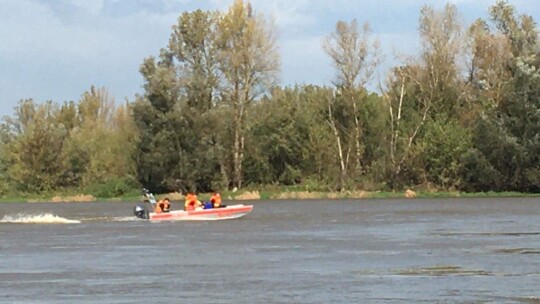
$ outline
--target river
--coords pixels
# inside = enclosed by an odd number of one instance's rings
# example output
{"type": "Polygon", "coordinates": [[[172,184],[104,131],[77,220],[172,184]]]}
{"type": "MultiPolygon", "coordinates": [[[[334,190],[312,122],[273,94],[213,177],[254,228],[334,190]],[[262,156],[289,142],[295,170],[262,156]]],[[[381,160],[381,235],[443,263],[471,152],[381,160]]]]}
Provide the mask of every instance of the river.
{"type": "MultiPolygon", "coordinates": [[[[253,212],[240,219],[204,222],[176,222],[154,223],[132,217],[133,203],[120,202],[0,204],[0,303],[540,303],[540,203],[538,198],[455,198],[451,199],[415,199],[263,201],[243,202],[254,205],[253,212]]],[[[173,208],[181,204],[173,202],[173,208]]]]}

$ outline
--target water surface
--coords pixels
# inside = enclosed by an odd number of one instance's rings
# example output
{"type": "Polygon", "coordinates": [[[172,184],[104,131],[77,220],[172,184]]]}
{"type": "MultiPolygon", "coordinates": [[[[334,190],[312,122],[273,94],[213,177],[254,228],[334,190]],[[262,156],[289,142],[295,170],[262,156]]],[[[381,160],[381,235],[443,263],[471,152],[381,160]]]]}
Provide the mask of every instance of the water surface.
{"type": "Polygon", "coordinates": [[[0,303],[423,303],[540,303],[540,204],[537,198],[481,198],[466,199],[253,201],[254,211],[241,219],[206,222],[176,222],[154,223],[136,219],[131,214],[134,203],[52,203],[0,204],[0,303]]]}

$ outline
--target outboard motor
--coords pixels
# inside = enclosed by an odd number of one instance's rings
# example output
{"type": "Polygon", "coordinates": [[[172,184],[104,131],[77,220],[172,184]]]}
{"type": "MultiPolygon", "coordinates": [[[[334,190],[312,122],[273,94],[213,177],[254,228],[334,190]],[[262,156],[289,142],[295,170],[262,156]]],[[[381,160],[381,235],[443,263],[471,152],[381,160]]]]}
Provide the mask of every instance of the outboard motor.
{"type": "Polygon", "coordinates": [[[143,205],[139,204],[135,206],[133,212],[136,217],[142,219],[149,219],[149,212],[147,208],[143,205]]]}

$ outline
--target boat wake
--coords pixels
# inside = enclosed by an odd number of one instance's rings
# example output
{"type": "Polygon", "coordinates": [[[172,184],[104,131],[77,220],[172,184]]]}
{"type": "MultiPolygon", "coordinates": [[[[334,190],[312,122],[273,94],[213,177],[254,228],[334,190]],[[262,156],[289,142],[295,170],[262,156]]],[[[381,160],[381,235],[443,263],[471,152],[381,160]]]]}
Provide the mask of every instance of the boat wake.
{"type": "Polygon", "coordinates": [[[0,219],[0,223],[7,223],[30,224],[75,224],[82,223],[78,220],[73,220],[57,216],[57,215],[47,213],[43,214],[35,215],[30,215],[20,214],[13,216],[7,215],[0,219]]]}
{"type": "Polygon", "coordinates": [[[136,221],[140,221],[142,220],[134,216],[126,216],[124,217],[114,217],[110,219],[110,221],[119,222],[127,222],[136,221]]]}
{"type": "Polygon", "coordinates": [[[101,217],[97,217],[81,218],[80,221],[83,222],[125,222],[136,221],[140,221],[140,219],[139,219],[134,216],[127,216],[115,217],[103,216],[101,217]]]}

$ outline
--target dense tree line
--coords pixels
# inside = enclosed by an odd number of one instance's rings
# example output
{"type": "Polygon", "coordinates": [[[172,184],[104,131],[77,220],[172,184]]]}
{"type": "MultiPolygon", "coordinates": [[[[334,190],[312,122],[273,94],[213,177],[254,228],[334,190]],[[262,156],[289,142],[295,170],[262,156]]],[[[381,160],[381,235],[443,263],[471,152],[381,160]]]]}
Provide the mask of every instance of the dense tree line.
{"type": "Polygon", "coordinates": [[[105,89],[92,88],[84,93],[78,102],[66,102],[60,105],[52,102],[37,103],[31,99],[21,100],[16,108],[14,116],[4,118],[1,128],[1,137],[0,162],[2,169],[0,188],[3,192],[35,193],[48,192],[60,189],[81,188],[98,193],[101,184],[126,190],[136,185],[136,164],[132,156],[135,150],[138,134],[132,119],[128,104],[115,106],[105,89]]]}
{"type": "Polygon", "coordinates": [[[116,195],[141,185],[156,191],[206,191],[266,185],[295,185],[318,190],[399,190],[410,187],[438,190],[540,192],[540,51],[536,24],[530,16],[518,14],[510,4],[501,0],[490,8],[490,20],[479,19],[467,28],[461,23],[455,6],[449,4],[439,11],[427,6],[420,11],[419,28],[421,51],[393,68],[384,81],[379,81],[380,93],[371,92],[366,88],[382,58],[378,43],[367,24],[339,21],[321,45],[335,66],[334,86],[301,85],[282,87],[276,84],[280,65],[272,23],[245,2],[236,0],[226,12],[198,11],[182,13],[173,28],[168,45],[162,48],[159,56],[146,58],[140,68],[144,81],[144,93],[117,107],[104,89],[91,88],[76,102],[38,104],[31,99],[21,100],[13,116],[4,118],[0,132],[0,191],[39,192],[63,189],[113,189],[116,195]]]}

